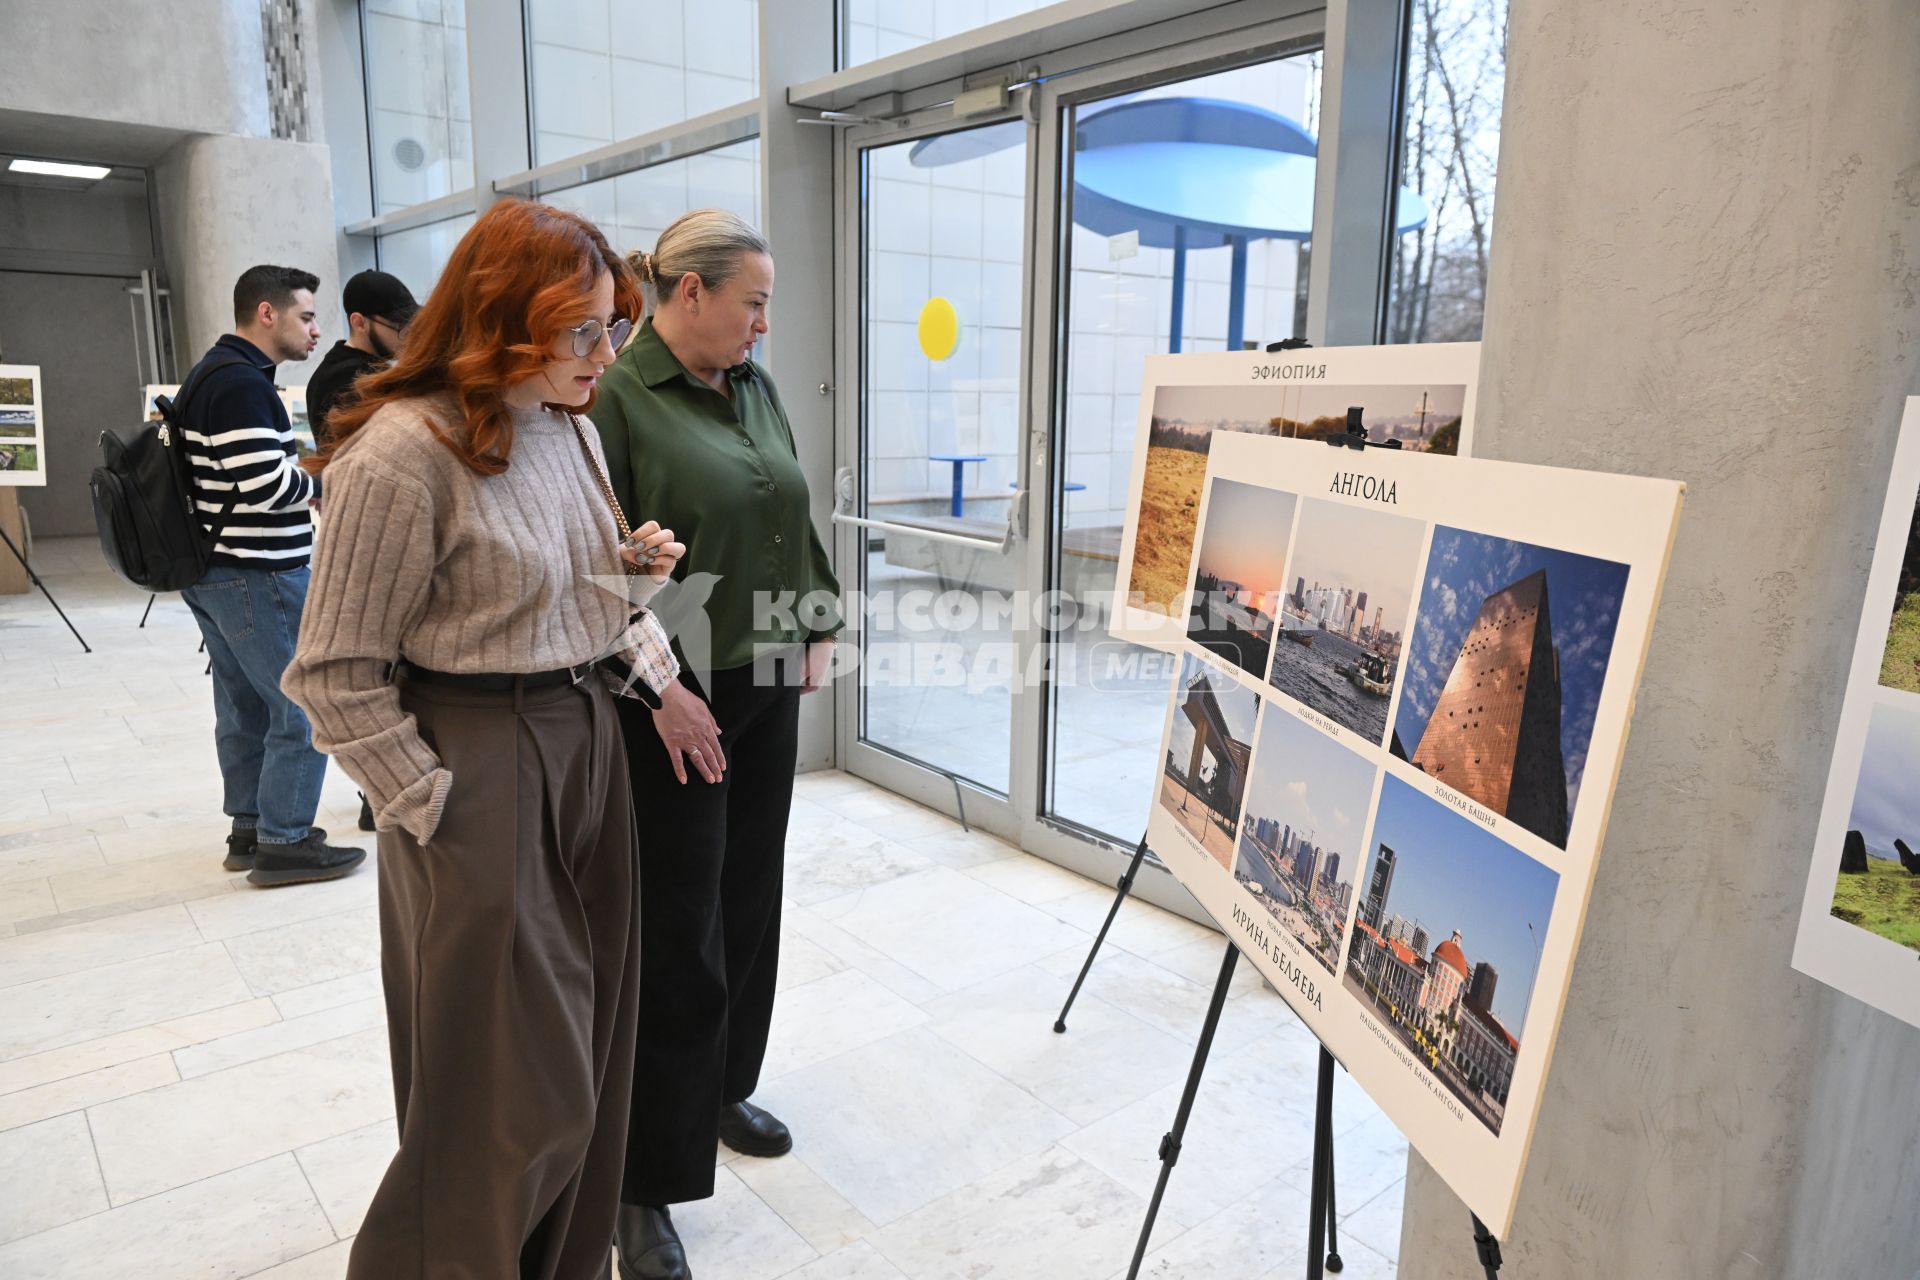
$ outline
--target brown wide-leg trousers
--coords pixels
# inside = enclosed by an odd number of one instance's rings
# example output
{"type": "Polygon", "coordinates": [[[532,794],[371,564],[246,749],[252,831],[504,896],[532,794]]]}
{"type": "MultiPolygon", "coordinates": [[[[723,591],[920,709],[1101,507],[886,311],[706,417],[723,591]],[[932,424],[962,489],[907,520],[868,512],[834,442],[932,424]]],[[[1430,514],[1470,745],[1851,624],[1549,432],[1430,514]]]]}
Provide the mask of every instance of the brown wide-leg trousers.
{"type": "Polygon", "coordinates": [[[400,1135],[399,1150],[376,1192],[350,1255],[349,1280],[599,1280],[607,1275],[626,1144],[638,992],[638,930],[635,839],[623,742],[611,695],[596,682],[530,692],[474,692],[402,680],[400,698],[454,777],[440,825],[427,845],[398,830],[379,834],[382,965],[400,1135]]]}

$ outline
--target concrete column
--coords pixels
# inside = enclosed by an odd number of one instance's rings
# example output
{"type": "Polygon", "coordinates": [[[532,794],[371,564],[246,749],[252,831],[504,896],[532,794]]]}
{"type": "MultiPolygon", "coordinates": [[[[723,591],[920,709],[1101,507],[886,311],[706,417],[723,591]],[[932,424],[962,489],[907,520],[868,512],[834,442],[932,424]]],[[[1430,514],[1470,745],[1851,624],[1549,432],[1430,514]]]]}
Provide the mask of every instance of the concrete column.
{"type": "MultiPolygon", "coordinates": [[[[1789,955],[1901,400],[1920,386],[1920,10],[1906,0],[1837,0],[1814,15],[1798,0],[1750,0],[1738,6],[1534,0],[1513,5],[1476,448],[1486,457],[1681,478],[1690,489],[1547,1093],[1506,1256],[1515,1277],[1890,1277],[1916,1274],[1920,1034],[1791,971],[1789,955]]],[[[1405,1280],[1479,1280],[1466,1211],[1417,1155],[1411,1162],[1399,1262],[1405,1280]]]]}
{"type": "MultiPolygon", "coordinates": [[[[340,278],[327,147],[322,145],[233,136],[203,136],[186,139],[166,153],[154,170],[154,186],[171,286],[175,292],[182,373],[217,337],[233,328],[231,293],[238,276],[251,265],[269,263],[305,268],[322,278],[316,297],[322,331],[322,351],[342,334],[339,310],[340,278]]],[[[310,367],[289,365],[280,372],[282,385],[303,385],[310,367]]]]}
{"type": "Polygon", "coordinates": [[[470,105],[476,208],[482,213],[500,198],[493,189],[494,181],[531,167],[530,112],[525,14],[521,0],[469,0],[466,8],[470,105]]]}
{"type": "MultiPolygon", "coordinates": [[[[835,0],[785,0],[760,4],[762,229],[771,244],[778,271],[772,328],[760,354],[779,388],[792,421],[799,458],[811,493],[813,521],[830,548],[835,541],[831,520],[834,455],[833,399],[819,390],[833,381],[834,353],[832,314],[834,273],[833,174],[837,140],[834,129],[799,125],[803,113],[787,105],[787,86],[830,73],[834,68],[835,0]]],[[[802,699],[799,766],[803,771],[834,765],[834,695],[825,691],[802,699]]],[[[843,582],[855,567],[840,565],[843,582]]]]}

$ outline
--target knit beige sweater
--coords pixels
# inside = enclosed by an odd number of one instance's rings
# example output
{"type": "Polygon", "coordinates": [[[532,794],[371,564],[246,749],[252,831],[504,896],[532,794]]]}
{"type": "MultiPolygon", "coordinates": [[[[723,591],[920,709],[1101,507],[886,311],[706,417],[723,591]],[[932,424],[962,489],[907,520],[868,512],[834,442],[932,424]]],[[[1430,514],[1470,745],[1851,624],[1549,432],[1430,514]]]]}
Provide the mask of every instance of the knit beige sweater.
{"type": "MultiPolygon", "coordinates": [[[[509,467],[497,477],[478,476],[433,436],[430,421],[453,433],[465,429],[458,406],[450,397],[395,402],[379,409],[328,466],[310,584],[297,650],[283,677],[283,689],[308,713],[316,748],[332,754],[366,793],[381,828],[401,827],[426,844],[437,828],[453,777],[425,742],[384,673],[394,659],[446,673],[524,673],[581,665],[609,653],[626,632],[631,609],[623,596],[590,580],[616,583],[622,575],[615,520],[567,417],[554,410],[516,411],[509,467]]],[[[604,468],[597,431],[583,419],[586,439],[604,468]]],[[[650,613],[641,625],[659,628],[650,613]]]]}

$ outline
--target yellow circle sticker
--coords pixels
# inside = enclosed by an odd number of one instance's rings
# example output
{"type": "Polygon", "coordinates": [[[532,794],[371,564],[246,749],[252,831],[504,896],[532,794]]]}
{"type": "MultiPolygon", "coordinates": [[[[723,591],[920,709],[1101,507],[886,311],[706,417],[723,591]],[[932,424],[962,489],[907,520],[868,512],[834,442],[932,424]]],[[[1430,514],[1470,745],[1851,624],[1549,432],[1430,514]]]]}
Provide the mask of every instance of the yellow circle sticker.
{"type": "Polygon", "coordinates": [[[959,323],[957,313],[951,302],[943,297],[934,297],[925,304],[918,319],[918,341],[923,352],[932,361],[939,362],[950,358],[957,348],[959,337],[959,323]]]}

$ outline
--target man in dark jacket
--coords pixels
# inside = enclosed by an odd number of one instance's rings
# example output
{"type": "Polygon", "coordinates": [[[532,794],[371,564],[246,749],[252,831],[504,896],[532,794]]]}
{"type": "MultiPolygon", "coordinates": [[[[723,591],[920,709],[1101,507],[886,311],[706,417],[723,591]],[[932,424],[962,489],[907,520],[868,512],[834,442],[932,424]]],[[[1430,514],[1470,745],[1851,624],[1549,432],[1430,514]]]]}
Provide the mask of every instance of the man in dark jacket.
{"type": "Polygon", "coordinates": [[[404,331],[419,306],[403,281],[388,273],[369,269],[350,278],[343,289],[343,310],[347,316],[349,335],[335,344],[323,358],[308,383],[306,402],[316,444],[324,445],[329,436],[326,419],[336,405],[349,395],[352,383],[359,375],[380,368],[394,357],[404,331]]]}
{"type": "Polygon", "coordinates": [[[217,752],[224,783],[224,809],[233,822],[224,866],[248,871],[251,884],[269,886],[339,878],[365,860],[364,850],[327,846],[324,831],[314,826],[327,758],[313,748],[307,717],[279,686],[294,649],[305,601],[313,539],[311,504],[319,495],[320,480],[299,467],[289,418],[273,381],[280,362],[306,359],[319,340],[313,293],[318,278],[300,269],[262,265],[244,272],[234,288],[235,332],[222,336],[183,382],[180,396],[196,507],[217,542],[207,573],[182,593],[202,632],[211,663],[217,752]]]}

